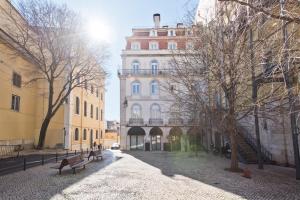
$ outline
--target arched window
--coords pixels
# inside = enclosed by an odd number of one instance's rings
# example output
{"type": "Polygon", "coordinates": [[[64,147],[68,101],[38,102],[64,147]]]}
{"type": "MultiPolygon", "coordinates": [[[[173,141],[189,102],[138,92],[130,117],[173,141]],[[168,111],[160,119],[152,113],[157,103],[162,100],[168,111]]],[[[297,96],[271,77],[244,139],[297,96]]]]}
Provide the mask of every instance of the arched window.
{"type": "Polygon", "coordinates": [[[151,82],[151,95],[158,95],[159,93],[159,86],[158,82],[154,80],[154,81],[151,82]]]}
{"type": "Polygon", "coordinates": [[[90,113],[90,117],[93,118],[93,105],[91,103],[90,113]]]}
{"type": "Polygon", "coordinates": [[[140,63],[138,61],[134,61],[132,64],[132,71],[134,74],[138,74],[139,73],[140,63]]]}
{"type": "Polygon", "coordinates": [[[79,131],[77,127],[75,130],[74,140],[77,141],[79,140],[79,131]]]}
{"type": "Polygon", "coordinates": [[[170,113],[172,118],[180,118],[180,114],[181,116],[180,111],[180,105],[177,103],[173,104],[170,108],[170,113]]]}
{"type": "Polygon", "coordinates": [[[87,103],[88,102],[84,101],[84,116],[87,116],[87,103]]]}
{"type": "Polygon", "coordinates": [[[151,61],[151,69],[152,75],[157,75],[158,73],[158,62],[154,60],[155,61],[151,61]]]}
{"type": "Polygon", "coordinates": [[[151,117],[153,119],[160,119],[161,117],[161,109],[159,105],[157,104],[153,104],[150,109],[151,117]]]}
{"type": "Polygon", "coordinates": [[[83,140],[87,140],[87,130],[85,128],[83,131],[83,140]]]}
{"type": "Polygon", "coordinates": [[[132,107],[132,118],[137,118],[135,119],[140,118],[141,118],[141,106],[138,104],[134,104],[132,107]]]}
{"type": "Polygon", "coordinates": [[[140,93],[140,83],[136,81],[137,82],[133,82],[132,85],[132,95],[139,95],[140,93]]]}
{"type": "Polygon", "coordinates": [[[80,101],[79,97],[76,97],[75,106],[75,114],[79,114],[80,112],[80,101]]]}

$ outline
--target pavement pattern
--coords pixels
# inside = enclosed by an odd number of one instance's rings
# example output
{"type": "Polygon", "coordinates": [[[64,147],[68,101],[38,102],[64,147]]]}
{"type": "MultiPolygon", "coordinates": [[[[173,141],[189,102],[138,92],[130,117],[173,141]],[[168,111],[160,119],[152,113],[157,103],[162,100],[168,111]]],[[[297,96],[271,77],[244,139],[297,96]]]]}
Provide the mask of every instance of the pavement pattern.
{"type": "Polygon", "coordinates": [[[243,178],[240,173],[232,173],[224,170],[229,164],[229,160],[204,153],[200,153],[197,157],[191,154],[185,153],[155,152],[123,152],[117,150],[115,151],[104,151],[104,160],[100,161],[95,161],[87,165],[85,170],[77,170],[77,174],[73,175],[71,170],[67,169],[63,170],[62,175],[58,175],[57,170],[49,168],[54,164],[49,164],[28,169],[29,170],[2,176],[0,176],[0,200],[13,200],[17,199],[28,200],[43,199],[41,200],[80,199],[103,199],[107,200],[114,199],[129,199],[138,200],[149,199],[153,200],[160,199],[185,199],[206,200],[213,199],[217,200],[238,199],[248,199],[259,200],[264,199],[277,200],[300,200],[300,181],[296,181],[294,177],[295,170],[290,168],[285,168],[274,166],[265,166],[265,170],[261,171],[254,165],[240,166],[249,168],[252,173],[252,179],[243,178]]]}

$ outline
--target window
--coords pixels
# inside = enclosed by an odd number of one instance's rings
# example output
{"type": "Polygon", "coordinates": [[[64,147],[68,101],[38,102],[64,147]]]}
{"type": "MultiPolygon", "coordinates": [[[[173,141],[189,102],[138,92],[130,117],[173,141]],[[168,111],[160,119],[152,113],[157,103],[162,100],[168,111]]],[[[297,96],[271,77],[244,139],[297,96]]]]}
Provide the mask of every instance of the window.
{"type": "Polygon", "coordinates": [[[134,104],[132,107],[132,118],[137,118],[135,119],[140,118],[141,118],[141,106],[138,104],[134,104]]]}
{"type": "Polygon", "coordinates": [[[91,103],[90,112],[90,117],[93,118],[93,105],[91,103]]]}
{"type": "Polygon", "coordinates": [[[96,120],[100,119],[99,118],[99,110],[97,106],[96,111],[96,120]]]}
{"type": "Polygon", "coordinates": [[[87,103],[88,102],[84,101],[84,116],[87,116],[87,103]]]}
{"type": "Polygon", "coordinates": [[[159,90],[158,86],[158,82],[156,81],[152,81],[151,84],[151,95],[158,95],[158,90],[159,90]]]}
{"type": "Polygon", "coordinates": [[[175,42],[169,42],[168,44],[168,48],[169,50],[173,50],[177,49],[177,43],[175,42]]]}
{"type": "Polygon", "coordinates": [[[186,49],[190,50],[194,49],[194,47],[193,42],[190,41],[186,43],[186,49]]]}
{"type": "Polygon", "coordinates": [[[74,137],[75,141],[78,141],[79,139],[79,131],[77,127],[75,130],[75,136],[74,137]]]}
{"type": "Polygon", "coordinates": [[[153,104],[150,109],[151,118],[154,119],[160,119],[161,117],[161,110],[159,105],[157,104],[153,104]]]}
{"type": "Polygon", "coordinates": [[[103,137],[103,133],[101,129],[100,136],[102,140],[103,137]]]}
{"type": "Polygon", "coordinates": [[[132,94],[135,95],[139,95],[140,93],[140,83],[138,82],[134,82],[132,85],[132,94]]]}
{"type": "Polygon", "coordinates": [[[152,61],[151,64],[151,69],[152,75],[157,75],[158,71],[158,62],[156,61],[152,61]]]}
{"type": "Polygon", "coordinates": [[[134,61],[132,64],[132,69],[134,74],[138,74],[139,72],[139,67],[140,65],[138,61],[134,61]]]}
{"type": "Polygon", "coordinates": [[[140,43],[138,42],[132,42],[131,45],[131,50],[140,50],[140,43]]]}
{"type": "Polygon", "coordinates": [[[96,131],[96,139],[100,138],[99,137],[99,134],[97,129],[96,131]]]}
{"type": "Polygon", "coordinates": [[[83,131],[83,140],[87,140],[87,130],[85,128],[83,131]]]}
{"type": "Polygon", "coordinates": [[[168,30],[168,36],[176,36],[176,31],[174,30],[168,30]]]}
{"type": "Polygon", "coordinates": [[[75,114],[80,114],[80,101],[79,97],[76,97],[75,106],[75,114]]]}
{"type": "Polygon", "coordinates": [[[99,97],[99,91],[97,87],[96,92],[96,97],[99,97]]]}
{"type": "Polygon", "coordinates": [[[20,111],[20,96],[14,95],[12,95],[11,109],[18,112],[20,111]]]}
{"type": "Polygon", "coordinates": [[[20,88],[21,86],[22,79],[21,81],[22,78],[20,77],[22,76],[14,72],[13,73],[13,85],[20,88]]]}
{"type": "Polygon", "coordinates": [[[158,50],[159,48],[159,43],[157,42],[150,42],[149,45],[149,49],[152,50],[158,50]]]}
{"type": "Polygon", "coordinates": [[[103,120],[103,110],[101,108],[101,112],[100,115],[101,113],[101,118],[100,118],[102,122],[103,120]]]}
{"type": "Polygon", "coordinates": [[[91,94],[95,93],[94,92],[94,88],[92,84],[91,86],[91,94]]]}
{"type": "Polygon", "coordinates": [[[151,30],[150,32],[150,36],[154,37],[157,36],[157,30],[151,30]]]}

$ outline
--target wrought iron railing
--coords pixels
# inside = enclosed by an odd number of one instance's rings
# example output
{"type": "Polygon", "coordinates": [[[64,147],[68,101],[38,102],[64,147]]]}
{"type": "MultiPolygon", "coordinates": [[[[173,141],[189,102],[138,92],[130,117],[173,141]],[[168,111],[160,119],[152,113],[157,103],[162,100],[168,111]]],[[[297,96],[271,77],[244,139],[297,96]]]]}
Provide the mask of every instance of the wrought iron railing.
{"type": "Polygon", "coordinates": [[[181,118],[170,118],[169,120],[169,124],[172,125],[183,125],[184,124],[184,120],[181,118]]]}
{"type": "Polygon", "coordinates": [[[130,118],[129,121],[129,125],[144,125],[144,120],[141,118],[130,118]]]}
{"type": "Polygon", "coordinates": [[[17,155],[16,156],[20,155],[19,154],[20,149],[21,151],[21,145],[0,145],[0,158],[7,157],[11,157],[15,156],[14,154],[16,153],[17,155]]]}
{"type": "Polygon", "coordinates": [[[149,125],[163,125],[163,119],[151,118],[149,120],[149,125]]]}
{"type": "MultiPolygon", "coordinates": [[[[238,127],[239,131],[238,131],[249,145],[257,152],[258,149],[257,145],[256,138],[253,137],[246,129],[241,126],[238,127]]],[[[265,161],[271,162],[272,160],[272,153],[270,153],[261,143],[261,150],[262,156],[265,161]]]]}
{"type": "Polygon", "coordinates": [[[169,74],[173,71],[170,69],[159,69],[155,70],[149,69],[140,69],[136,70],[130,69],[120,69],[122,70],[118,70],[118,75],[121,76],[130,76],[128,75],[135,76],[156,76],[171,75],[169,74]]]}

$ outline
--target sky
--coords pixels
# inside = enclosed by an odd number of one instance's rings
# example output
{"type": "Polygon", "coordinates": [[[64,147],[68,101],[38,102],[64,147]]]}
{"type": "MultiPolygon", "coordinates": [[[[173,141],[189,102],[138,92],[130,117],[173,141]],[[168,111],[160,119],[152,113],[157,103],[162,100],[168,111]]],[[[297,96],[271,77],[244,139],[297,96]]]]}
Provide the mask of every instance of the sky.
{"type": "Polygon", "coordinates": [[[161,13],[161,25],[174,25],[179,22],[182,22],[184,17],[188,11],[196,7],[199,0],[55,0],[60,3],[66,3],[68,7],[78,12],[87,20],[87,24],[97,24],[98,29],[109,29],[105,31],[102,37],[106,37],[106,41],[109,45],[110,57],[104,67],[109,74],[106,84],[105,105],[105,120],[119,120],[120,116],[120,93],[119,80],[117,74],[117,70],[120,69],[122,64],[120,55],[125,46],[125,37],[131,35],[131,29],[137,27],[153,27],[153,19],[152,17],[154,13],[161,13]]]}

